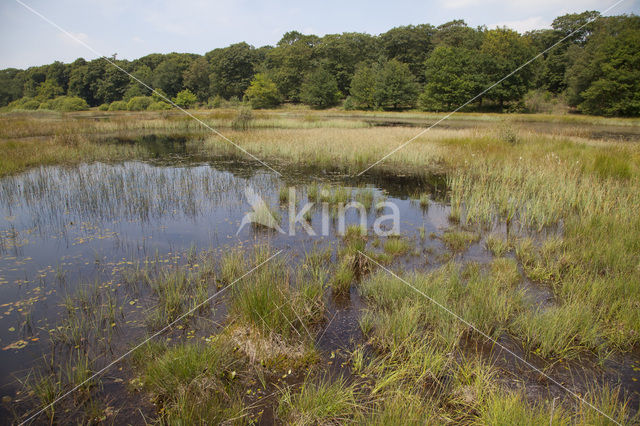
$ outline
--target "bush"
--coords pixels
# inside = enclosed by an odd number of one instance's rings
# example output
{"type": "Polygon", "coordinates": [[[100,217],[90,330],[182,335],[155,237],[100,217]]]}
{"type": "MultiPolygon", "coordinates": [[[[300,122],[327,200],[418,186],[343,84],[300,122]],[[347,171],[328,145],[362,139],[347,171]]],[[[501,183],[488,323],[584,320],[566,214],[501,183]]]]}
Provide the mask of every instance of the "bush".
{"type": "Polygon", "coordinates": [[[523,101],[526,112],[535,113],[553,113],[557,114],[566,112],[568,108],[562,98],[555,96],[551,93],[544,90],[539,89],[535,90],[531,90],[524,95],[523,101]]]}
{"type": "Polygon", "coordinates": [[[54,110],[53,105],[53,101],[51,100],[45,100],[40,103],[37,109],[40,110],[54,110]]]}
{"type": "Polygon", "coordinates": [[[213,109],[221,107],[224,100],[223,99],[220,95],[217,95],[213,98],[209,99],[207,106],[213,109]]]}
{"type": "Polygon", "coordinates": [[[151,95],[152,99],[157,102],[166,102],[169,98],[169,97],[163,90],[159,88],[155,88],[151,95]]]}
{"type": "Polygon", "coordinates": [[[31,110],[35,110],[39,107],[39,103],[38,101],[34,99],[30,99],[30,100],[25,101],[21,106],[22,109],[31,110]]]}
{"type": "Polygon", "coordinates": [[[128,111],[139,111],[146,110],[153,101],[152,97],[144,96],[135,96],[128,101],[127,106],[128,111]]]}
{"type": "Polygon", "coordinates": [[[20,109],[25,110],[36,110],[40,107],[40,102],[32,98],[24,97],[11,102],[7,107],[7,109],[12,110],[16,110],[20,109]]]}
{"type": "Polygon", "coordinates": [[[127,110],[127,103],[124,101],[115,101],[111,103],[109,107],[109,111],[123,111],[127,110]]]}
{"type": "Polygon", "coordinates": [[[252,107],[257,109],[264,108],[270,108],[278,106],[282,100],[279,92],[275,83],[264,74],[257,73],[245,93],[252,107]]]}
{"type": "Polygon", "coordinates": [[[110,104],[108,103],[102,103],[98,108],[98,110],[103,111],[108,111],[110,106],[110,104]]]}
{"type": "Polygon", "coordinates": [[[152,102],[147,108],[147,110],[152,111],[158,111],[171,109],[171,106],[165,102],[164,102],[158,101],[160,102],[152,102]]]}
{"type": "Polygon", "coordinates": [[[83,99],[79,97],[71,96],[60,96],[62,97],[55,98],[52,102],[54,110],[59,111],[81,111],[89,109],[87,102],[83,99]]]}
{"type": "Polygon", "coordinates": [[[237,115],[232,123],[232,128],[239,130],[247,130],[250,126],[250,125],[253,120],[253,114],[251,108],[244,106],[239,109],[237,115]]]}
{"type": "Polygon", "coordinates": [[[46,100],[39,104],[38,109],[45,110],[52,110],[65,112],[74,111],[78,111],[87,110],[89,107],[85,100],[81,98],[77,97],[67,96],[61,96],[54,99],[46,100]]]}
{"type": "Polygon", "coordinates": [[[446,108],[444,104],[435,100],[433,96],[426,89],[418,96],[417,103],[418,108],[423,111],[430,111],[437,112],[446,111],[446,108]]]}
{"type": "Polygon", "coordinates": [[[499,125],[497,129],[497,133],[498,139],[511,145],[517,145],[520,141],[520,137],[518,131],[514,126],[509,120],[503,120],[499,125]]]}
{"type": "Polygon", "coordinates": [[[173,100],[175,104],[183,108],[189,108],[194,105],[197,101],[197,96],[190,91],[188,88],[177,93],[176,97],[173,100]]]}
{"type": "Polygon", "coordinates": [[[343,104],[343,109],[348,111],[357,109],[356,108],[356,106],[352,96],[348,96],[345,100],[343,104]]]}

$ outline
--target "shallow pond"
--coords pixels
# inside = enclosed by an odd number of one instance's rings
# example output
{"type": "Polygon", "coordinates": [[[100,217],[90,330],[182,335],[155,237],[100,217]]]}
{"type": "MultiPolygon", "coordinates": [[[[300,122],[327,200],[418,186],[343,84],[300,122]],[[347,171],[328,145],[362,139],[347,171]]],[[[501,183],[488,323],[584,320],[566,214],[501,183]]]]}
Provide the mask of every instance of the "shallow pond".
{"type": "MultiPolygon", "coordinates": [[[[64,297],[90,285],[113,291],[122,310],[122,317],[109,358],[114,358],[148,332],[143,321],[148,295],[131,295],[122,283],[122,272],[138,264],[181,265],[195,251],[210,250],[216,258],[232,247],[250,246],[258,242],[267,242],[277,250],[281,249],[291,262],[316,247],[338,247],[342,226],[357,225],[364,216],[369,232],[382,223],[380,229],[388,231],[392,225],[393,205],[397,208],[397,231],[412,244],[408,255],[399,258],[394,269],[430,269],[446,260],[447,251],[439,238],[450,225],[444,177],[434,176],[424,180],[372,175],[356,181],[345,176],[320,170],[287,169],[286,180],[256,165],[225,159],[204,163],[182,155],[180,139],[165,150],[157,139],[150,136],[147,142],[159,146],[159,161],[85,164],[75,167],[43,167],[0,180],[0,371],[0,394],[13,396],[19,389],[18,379],[22,379],[32,367],[42,365],[44,356],[52,356],[49,338],[64,310],[64,297]],[[357,208],[346,209],[343,223],[335,207],[324,210],[317,198],[309,199],[312,192],[322,193],[324,188],[328,199],[335,191],[343,191],[344,202],[361,201],[366,205],[364,215],[357,208]],[[247,213],[256,212],[256,197],[268,205],[282,231],[246,223],[247,213]],[[315,202],[307,218],[290,226],[290,217],[297,215],[309,201],[315,202]],[[428,203],[418,201],[422,193],[430,194],[428,203]],[[385,207],[375,208],[379,202],[391,203],[385,207]]],[[[326,326],[316,342],[320,350],[328,352],[347,350],[362,339],[357,323],[362,302],[354,289],[346,300],[329,299],[326,326]]],[[[482,239],[458,255],[462,261],[486,262],[491,259],[482,239]]],[[[527,289],[539,303],[546,303],[551,293],[528,282],[527,289]]],[[[627,382],[627,369],[636,368],[636,359],[614,366],[627,382]]],[[[224,321],[224,306],[214,315],[217,321],[224,321]]]]}
{"type": "MultiPolygon", "coordinates": [[[[299,255],[317,245],[331,245],[337,240],[340,224],[334,209],[325,217],[317,202],[307,225],[317,234],[312,236],[300,222],[290,231],[289,226],[289,203],[279,203],[279,191],[289,186],[271,172],[226,160],[205,164],[182,160],[171,165],[136,162],[113,164],[98,163],[73,167],[44,167],[0,180],[0,341],[0,374],[3,394],[11,393],[16,378],[26,371],[48,350],[48,331],[54,326],[62,308],[62,299],[79,287],[98,282],[108,286],[119,286],[119,272],[139,261],[150,259],[166,263],[180,263],[188,250],[199,249],[222,251],[227,247],[252,244],[258,241],[268,241],[275,248],[299,255]],[[247,187],[279,213],[281,227],[285,233],[247,225],[241,228],[242,217],[253,210],[247,199],[247,187]]],[[[398,225],[401,234],[417,242],[421,234],[440,233],[447,225],[448,206],[432,200],[428,209],[422,208],[410,195],[421,191],[438,192],[426,183],[376,180],[370,184],[349,182],[342,176],[321,174],[313,178],[301,171],[293,171],[297,185],[293,187],[297,198],[296,215],[308,200],[305,185],[312,181],[319,182],[319,189],[346,188],[349,200],[355,200],[361,191],[373,196],[373,205],[367,207],[367,226],[371,228],[376,218],[389,213],[388,209],[376,210],[375,203],[384,200],[397,206],[400,212],[398,225]]],[[[345,211],[345,226],[360,223],[360,212],[354,208],[345,211]]]]}

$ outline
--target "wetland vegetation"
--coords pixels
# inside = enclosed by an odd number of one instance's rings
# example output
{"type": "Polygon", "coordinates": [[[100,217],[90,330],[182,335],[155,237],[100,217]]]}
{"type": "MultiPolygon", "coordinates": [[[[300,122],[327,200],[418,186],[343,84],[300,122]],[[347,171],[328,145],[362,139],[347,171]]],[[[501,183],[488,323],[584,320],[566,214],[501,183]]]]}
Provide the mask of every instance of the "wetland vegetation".
{"type": "Polygon", "coordinates": [[[0,116],[0,273],[3,418],[20,422],[44,407],[36,423],[285,423],[632,424],[638,421],[640,362],[640,157],[638,120],[563,116],[463,114],[447,128],[433,128],[360,178],[353,176],[441,116],[425,113],[316,111],[292,108],[256,111],[243,129],[233,125],[240,112],[230,108],[193,113],[281,173],[281,177],[198,127],[197,123],[170,112],[9,113],[0,116]],[[265,199],[267,209],[285,229],[290,218],[287,203],[317,203],[303,218],[316,230],[321,229],[323,202],[329,212],[329,235],[312,238],[299,227],[294,237],[256,226],[237,229],[249,207],[243,189],[250,186],[265,199]],[[374,220],[387,212],[377,207],[380,201],[394,202],[401,212],[400,234],[380,237],[371,232],[374,220]],[[357,210],[348,210],[344,235],[339,232],[336,210],[348,202],[359,201],[368,213],[364,231],[357,210]],[[97,377],[91,376],[131,349],[131,354],[97,377]],[[52,406],[47,405],[74,388],[73,392],[52,406]]]}

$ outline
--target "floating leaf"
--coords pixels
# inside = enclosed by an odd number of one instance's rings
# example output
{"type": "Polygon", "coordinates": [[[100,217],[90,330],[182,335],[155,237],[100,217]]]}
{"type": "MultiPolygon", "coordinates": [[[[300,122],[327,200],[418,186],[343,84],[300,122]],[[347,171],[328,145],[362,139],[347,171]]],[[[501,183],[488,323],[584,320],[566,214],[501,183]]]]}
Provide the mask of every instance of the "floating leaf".
{"type": "Polygon", "coordinates": [[[3,348],[3,350],[20,349],[24,348],[28,344],[26,341],[22,340],[19,340],[15,342],[10,344],[3,348]]]}

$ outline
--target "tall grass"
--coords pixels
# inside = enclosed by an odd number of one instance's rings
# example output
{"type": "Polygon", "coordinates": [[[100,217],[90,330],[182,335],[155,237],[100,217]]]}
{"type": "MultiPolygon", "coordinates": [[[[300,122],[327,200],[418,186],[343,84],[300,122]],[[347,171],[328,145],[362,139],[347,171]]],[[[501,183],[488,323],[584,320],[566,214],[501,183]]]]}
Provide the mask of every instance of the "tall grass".
{"type": "Polygon", "coordinates": [[[206,344],[185,344],[170,348],[154,345],[145,346],[137,356],[141,372],[140,380],[144,388],[152,394],[154,401],[159,407],[161,421],[171,424],[179,423],[186,424],[218,424],[229,419],[238,418],[243,412],[242,396],[246,385],[245,378],[242,374],[247,365],[245,360],[234,350],[234,345],[228,338],[221,336],[206,344]]]}
{"type": "Polygon", "coordinates": [[[343,377],[333,380],[324,379],[316,380],[308,376],[302,384],[298,393],[287,387],[282,391],[278,407],[278,415],[288,423],[300,425],[333,424],[341,424],[352,422],[359,409],[356,399],[356,392],[353,386],[349,385],[343,377]]]}
{"type": "Polygon", "coordinates": [[[386,253],[392,256],[397,256],[405,254],[411,250],[412,246],[409,241],[405,238],[398,236],[390,236],[384,243],[383,248],[386,253]]]}
{"type": "Polygon", "coordinates": [[[256,328],[267,334],[275,333],[285,338],[301,338],[306,341],[311,338],[310,331],[323,317],[324,307],[322,296],[323,283],[316,280],[307,280],[302,276],[293,274],[280,259],[274,259],[235,285],[232,290],[232,297],[230,307],[231,314],[240,322],[256,328]]]}

